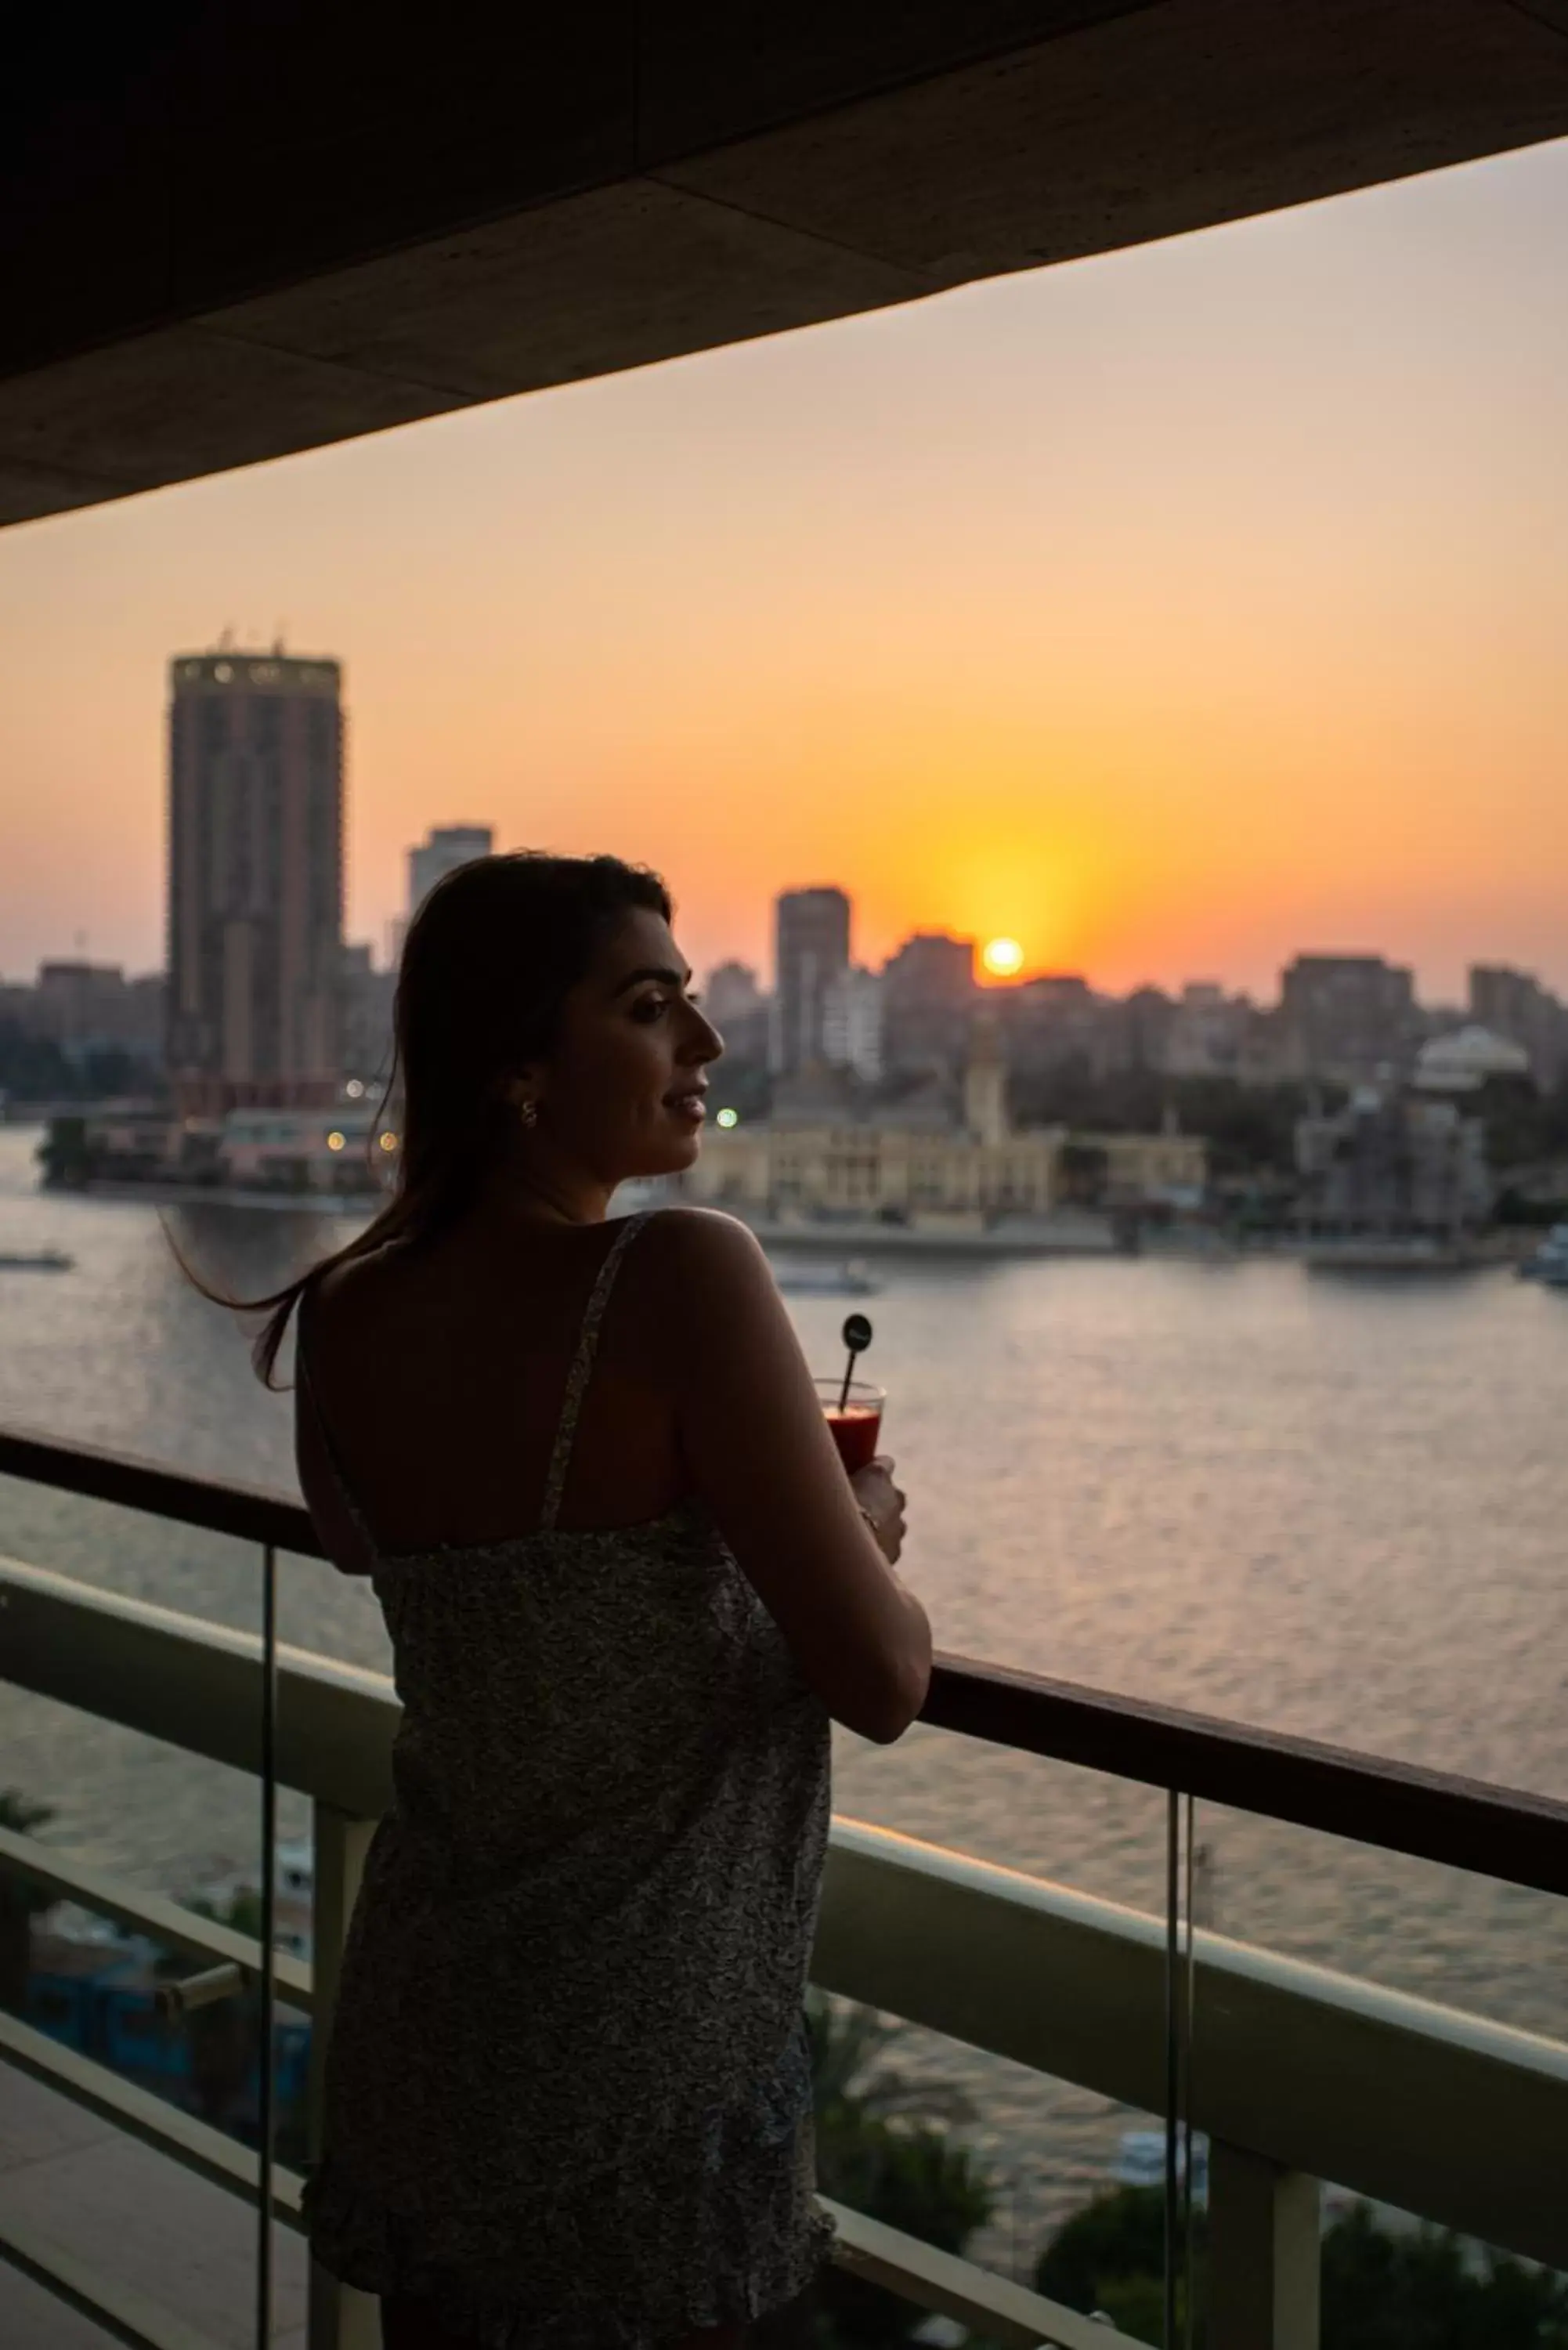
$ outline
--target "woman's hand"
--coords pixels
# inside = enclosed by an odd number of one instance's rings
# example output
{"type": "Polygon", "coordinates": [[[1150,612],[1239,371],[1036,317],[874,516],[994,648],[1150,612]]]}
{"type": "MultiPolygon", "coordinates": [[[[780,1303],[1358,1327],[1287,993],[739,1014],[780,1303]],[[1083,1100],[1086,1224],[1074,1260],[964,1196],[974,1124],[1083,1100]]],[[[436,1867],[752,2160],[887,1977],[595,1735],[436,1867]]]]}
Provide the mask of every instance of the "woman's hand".
{"type": "Polygon", "coordinates": [[[890,1743],[917,1717],[926,1699],[931,1669],[931,1636],[925,1612],[888,1564],[902,1542],[904,1502],[883,1461],[846,1479],[796,1335],[761,1246],[748,1229],[712,1211],[680,1206],[659,1211],[635,1260],[650,1326],[660,1332],[659,1376],[674,1388],[679,1432],[696,1493],[706,1503],[736,1560],[790,1646],[804,1674],[836,1720],[862,1737],[890,1743]]]}
{"type": "Polygon", "coordinates": [[[854,1475],[850,1482],[857,1503],[888,1564],[896,1565],[900,1556],[905,1534],[906,1496],[891,1477],[895,1463],[890,1456],[878,1456],[854,1475]]]}

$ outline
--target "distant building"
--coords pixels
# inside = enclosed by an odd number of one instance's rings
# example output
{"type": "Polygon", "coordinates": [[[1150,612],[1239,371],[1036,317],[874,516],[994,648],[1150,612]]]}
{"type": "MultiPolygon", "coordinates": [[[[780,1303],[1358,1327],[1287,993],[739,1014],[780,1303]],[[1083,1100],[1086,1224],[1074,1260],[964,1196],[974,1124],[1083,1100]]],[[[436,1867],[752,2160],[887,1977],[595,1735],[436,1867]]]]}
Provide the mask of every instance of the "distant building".
{"type": "Polygon", "coordinates": [[[972,1140],[987,1147],[1000,1147],[1007,1142],[1012,1132],[1008,1104],[1008,1066],[1003,1054],[998,1015],[992,1011],[976,1017],[972,1026],[964,1077],[964,1125],[972,1140]]]}
{"type": "Polygon", "coordinates": [[[940,933],[917,933],[902,944],[883,971],[884,1062],[888,1069],[937,1069],[957,1073],[968,1054],[970,1024],[979,992],[975,982],[973,941],[940,933]]]}
{"type": "Polygon", "coordinates": [[[1171,1078],[1225,1078],[1242,1083],[1268,1082],[1293,1074],[1285,1042],[1285,1031],[1279,1014],[1264,1012],[1244,994],[1230,994],[1212,982],[1186,984],[1164,1027],[1161,1067],[1171,1078]]]}
{"type": "Polygon", "coordinates": [[[232,1188],[296,1192],[361,1193],[386,1186],[395,1167],[399,1138],[392,1127],[380,1125],[376,1104],[368,1102],[336,1106],[327,1113],[265,1108],[233,1109],[223,1119],[215,1151],[221,1181],[232,1188]]]}
{"type": "Polygon", "coordinates": [[[829,983],[823,999],[823,1058],[829,1066],[849,1069],[861,1079],[874,1084],[883,1073],[884,983],[880,974],[852,965],[829,983]]]}
{"type": "Polygon", "coordinates": [[[462,865],[493,854],[493,830],[488,825],[458,825],[432,828],[424,842],[408,851],[408,916],[410,920],[440,879],[462,865]]]}
{"type": "MultiPolygon", "coordinates": [[[[1007,1115],[1007,1077],[998,1014],[985,1011],[976,1022],[972,1050],[963,1072],[961,1122],[955,1125],[942,1080],[935,1077],[896,1102],[869,1103],[844,1073],[825,1072],[814,1103],[802,1086],[784,1114],[713,1133],[685,1182],[689,1192],[761,1220],[873,1221],[980,1229],[1011,1216],[1050,1214],[1064,1197],[1063,1127],[1015,1132],[1007,1115]]],[[[1144,1204],[1203,1181],[1206,1153],[1201,1140],[1176,1135],[1092,1137],[1107,1204],[1144,1204]]]]}
{"type": "Polygon", "coordinates": [[[1479,1118],[1465,1116],[1453,1100],[1366,1086],[1355,1090],[1346,1107],[1334,1114],[1308,1116],[1296,1123],[1296,1162],[1302,1180],[1298,1211],[1301,1220],[1320,1232],[1401,1235],[1412,1233],[1453,1234],[1483,1224],[1491,1211],[1494,1189],[1487,1160],[1485,1126],[1479,1118]]]}
{"type": "Polygon", "coordinates": [[[771,1003],[752,966],[732,960],[717,966],[702,983],[701,1006],[723,1038],[727,1061],[765,1065],[769,1053],[771,1003]]]}
{"type": "Polygon", "coordinates": [[[1417,1055],[1414,1084],[1427,1091],[1472,1092],[1495,1078],[1533,1081],[1531,1058],[1525,1047],[1479,1025],[1468,1024],[1428,1039],[1417,1055]]]}
{"type": "Polygon", "coordinates": [[[1407,1070],[1422,1032],[1411,971],[1372,955],[1298,955],[1282,975],[1280,1013],[1282,1072],[1303,1079],[1325,1078],[1350,1085],[1400,1076],[1407,1070]]]}
{"type": "Polygon", "coordinates": [[[1201,1207],[1208,1187],[1208,1144],[1204,1139],[1172,1128],[1155,1134],[1073,1130],[1068,1148],[1075,1153],[1086,1153],[1098,1163],[1096,1178],[1087,1193],[1094,1205],[1111,1210],[1131,1211],[1154,1209],[1189,1211],[1201,1207]]]}
{"type": "Polygon", "coordinates": [[[393,1016],[397,981],[396,970],[375,967],[369,943],[346,944],[343,952],[342,1077],[369,1089],[384,1085],[390,1074],[393,1056],[393,1016]]]}
{"type": "Polygon", "coordinates": [[[171,662],[168,1066],[181,1114],[210,1118],[244,1105],[308,1106],[331,1102],[337,1088],[340,1052],[343,867],[343,723],[338,662],[223,647],[171,662]]]}
{"type": "Polygon", "coordinates": [[[831,984],[849,968],[851,909],[846,893],[830,886],[784,891],[775,901],[775,976],[772,1062],[774,1070],[787,1075],[823,1058],[826,999],[831,984]]]}
{"type": "Polygon", "coordinates": [[[988,992],[987,1001],[994,1001],[1005,1024],[1009,1064],[1022,1077],[1039,1076],[1073,1067],[1095,1076],[1117,1065],[1119,1006],[1096,993],[1085,978],[1076,974],[1052,974],[988,992]]]}
{"type": "Polygon", "coordinates": [[[128,979],[121,966],[60,959],[40,964],[34,987],[5,990],[5,1010],[24,1033],[54,1042],[72,1060],[79,1061],[89,1053],[116,1050],[125,1053],[151,1075],[162,1066],[167,991],[161,972],[128,979]]]}
{"type": "Polygon", "coordinates": [[[1568,1075],[1568,1007],[1531,974],[1505,966],[1474,965],[1469,974],[1469,1019],[1481,1027],[1524,1049],[1538,1084],[1552,1089],[1568,1075]]]}
{"type": "Polygon", "coordinates": [[[720,1025],[753,1016],[766,1009],[767,998],[753,967],[733,959],[714,967],[702,983],[703,1006],[720,1025]]]}
{"type": "Polygon", "coordinates": [[[1168,1059],[1170,1032],[1176,1016],[1176,1004],[1167,993],[1152,985],[1138,988],[1114,1007],[1110,1066],[1137,1071],[1163,1071],[1168,1059]]]}

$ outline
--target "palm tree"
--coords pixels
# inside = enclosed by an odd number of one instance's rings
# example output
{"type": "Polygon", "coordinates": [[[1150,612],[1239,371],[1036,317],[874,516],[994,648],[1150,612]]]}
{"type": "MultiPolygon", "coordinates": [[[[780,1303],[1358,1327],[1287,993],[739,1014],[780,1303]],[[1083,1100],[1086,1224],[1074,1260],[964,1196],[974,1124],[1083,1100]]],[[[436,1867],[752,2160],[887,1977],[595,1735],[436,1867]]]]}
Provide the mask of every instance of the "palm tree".
{"type": "MultiPolygon", "coordinates": [[[[949,2127],[975,2119],[970,2101],[952,2085],[918,2081],[880,2061],[902,2033],[870,2011],[812,1992],[807,2008],[815,2112],[818,2186],[826,2195],[942,2250],[958,2253],[992,2216],[993,2188],[971,2150],[949,2136],[949,2127]]],[[[909,2342],[922,2313],[877,2287],[836,2272],[826,2274],[819,2293],[818,2341],[827,2350],[887,2350],[909,2342]]]]}

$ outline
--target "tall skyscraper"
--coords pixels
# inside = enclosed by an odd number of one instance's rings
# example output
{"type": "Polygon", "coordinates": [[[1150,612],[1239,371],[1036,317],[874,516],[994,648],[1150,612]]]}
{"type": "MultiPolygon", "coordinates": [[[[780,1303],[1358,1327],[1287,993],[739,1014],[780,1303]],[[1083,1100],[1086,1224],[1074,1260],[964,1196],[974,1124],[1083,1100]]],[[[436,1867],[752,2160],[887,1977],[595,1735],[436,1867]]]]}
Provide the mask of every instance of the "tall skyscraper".
{"type": "Polygon", "coordinates": [[[493,853],[493,831],[489,826],[461,825],[431,828],[425,842],[409,850],[409,916],[410,920],[437,881],[462,865],[493,853]]]}
{"type": "Polygon", "coordinates": [[[344,723],[337,661],[234,650],[225,643],[214,651],[175,657],[170,667],[168,1069],[180,1114],[217,1117],[236,1107],[318,1107],[332,1103],[338,1080],[342,954],[344,723]]]}
{"type": "Polygon", "coordinates": [[[851,906],[847,895],[836,888],[822,887],[783,892],[775,901],[775,981],[773,1066],[786,1075],[823,1058],[825,999],[829,987],[849,966],[851,906]]]}

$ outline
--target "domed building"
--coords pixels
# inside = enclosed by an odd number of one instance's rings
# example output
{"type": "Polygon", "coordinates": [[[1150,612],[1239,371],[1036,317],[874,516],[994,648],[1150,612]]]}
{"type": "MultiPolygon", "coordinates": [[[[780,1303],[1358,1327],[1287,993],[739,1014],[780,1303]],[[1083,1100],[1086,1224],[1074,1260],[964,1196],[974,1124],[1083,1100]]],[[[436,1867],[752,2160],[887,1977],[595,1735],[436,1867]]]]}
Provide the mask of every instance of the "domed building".
{"type": "Polygon", "coordinates": [[[1473,1092],[1492,1078],[1531,1077],[1532,1065],[1528,1052],[1521,1046],[1479,1024],[1469,1024],[1429,1040],[1417,1055],[1414,1085],[1426,1091],[1473,1092]]]}

